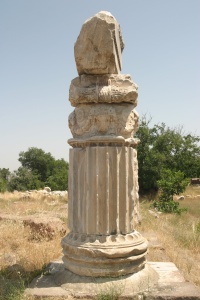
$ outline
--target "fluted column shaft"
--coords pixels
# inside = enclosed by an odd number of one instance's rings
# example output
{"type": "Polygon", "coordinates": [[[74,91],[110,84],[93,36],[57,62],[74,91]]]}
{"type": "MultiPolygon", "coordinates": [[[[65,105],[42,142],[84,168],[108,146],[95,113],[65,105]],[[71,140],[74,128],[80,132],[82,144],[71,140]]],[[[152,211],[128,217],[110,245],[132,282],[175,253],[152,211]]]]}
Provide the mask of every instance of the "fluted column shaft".
{"type": "Polygon", "coordinates": [[[69,227],[72,232],[103,235],[118,234],[126,234],[134,230],[134,221],[137,221],[138,213],[137,202],[138,204],[137,161],[137,153],[135,149],[128,147],[112,147],[106,146],[104,147],[97,147],[75,148],[70,150],[69,189],[69,227]]]}

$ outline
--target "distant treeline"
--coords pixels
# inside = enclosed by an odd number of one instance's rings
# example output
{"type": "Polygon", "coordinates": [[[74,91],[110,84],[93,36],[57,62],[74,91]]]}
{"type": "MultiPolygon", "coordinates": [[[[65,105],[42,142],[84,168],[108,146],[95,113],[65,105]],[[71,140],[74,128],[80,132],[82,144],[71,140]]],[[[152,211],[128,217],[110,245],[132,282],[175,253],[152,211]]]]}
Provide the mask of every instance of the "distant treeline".
{"type": "Polygon", "coordinates": [[[144,193],[149,191],[158,189],[158,183],[162,178],[163,174],[170,170],[171,174],[178,172],[182,172],[184,178],[200,177],[200,137],[192,134],[185,133],[183,127],[173,128],[168,127],[163,123],[154,125],[153,127],[150,127],[151,120],[147,120],[144,116],[140,122],[140,127],[135,136],[140,139],[140,143],[138,146],[139,181],[140,191],[144,193]]]}
{"type": "Polygon", "coordinates": [[[68,163],[64,159],[60,159],[56,160],[50,153],[46,153],[41,149],[33,147],[27,150],[27,151],[19,153],[19,159],[21,166],[15,171],[11,173],[8,169],[4,168],[0,169],[0,190],[1,192],[18,190],[19,191],[31,190],[45,188],[43,187],[47,186],[51,187],[51,190],[68,190],[68,163]]]}
{"type": "MultiPolygon", "coordinates": [[[[158,182],[162,179],[162,175],[168,170],[172,173],[181,172],[185,178],[200,177],[200,137],[190,134],[185,134],[183,128],[170,128],[163,123],[150,126],[151,121],[143,117],[140,122],[140,126],[135,136],[141,140],[138,146],[138,165],[139,167],[138,176],[140,192],[143,193],[158,189],[158,182]]],[[[68,190],[68,163],[63,159],[56,160],[50,153],[46,153],[41,149],[31,147],[27,151],[19,153],[19,160],[21,164],[17,171],[11,172],[5,168],[0,169],[0,192],[18,190],[18,191],[38,189],[48,186],[53,190],[68,190]]]]}

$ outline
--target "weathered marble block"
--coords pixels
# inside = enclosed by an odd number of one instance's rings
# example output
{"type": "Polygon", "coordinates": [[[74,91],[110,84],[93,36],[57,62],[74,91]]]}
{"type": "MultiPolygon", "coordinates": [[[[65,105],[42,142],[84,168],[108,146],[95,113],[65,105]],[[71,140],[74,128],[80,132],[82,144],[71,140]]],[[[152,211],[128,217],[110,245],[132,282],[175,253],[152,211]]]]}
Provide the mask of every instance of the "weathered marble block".
{"type": "Polygon", "coordinates": [[[93,17],[87,20],[83,25],[80,33],[75,44],[74,51],[77,69],[79,75],[84,74],[116,74],[120,72],[121,68],[121,54],[123,50],[124,46],[121,33],[120,27],[115,18],[108,12],[101,11],[93,17]]]}
{"type": "Polygon", "coordinates": [[[69,98],[69,102],[70,100],[72,106],[78,106],[79,104],[88,103],[130,103],[135,106],[137,105],[138,87],[131,79],[130,75],[117,75],[113,74],[103,75],[86,75],[84,74],[72,80],[70,87],[69,98]]]}

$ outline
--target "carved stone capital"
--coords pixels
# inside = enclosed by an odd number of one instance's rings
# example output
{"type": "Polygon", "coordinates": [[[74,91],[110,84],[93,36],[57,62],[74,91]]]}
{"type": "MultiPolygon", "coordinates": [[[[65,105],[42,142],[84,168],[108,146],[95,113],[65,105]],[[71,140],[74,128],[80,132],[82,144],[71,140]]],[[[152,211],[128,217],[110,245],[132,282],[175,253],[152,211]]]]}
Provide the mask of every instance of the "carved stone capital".
{"type": "Polygon", "coordinates": [[[109,104],[99,104],[97,105],[93,104],[88,105],[81,105],[74,110],[69,116],[69,127],[71,131],[74,138],[86,138],[102,136],[120,136],[126,139],[134,138],[133,137],[138,128],[138,114],[134,109],[134,105],[117,104],[113,105],[109,104]]]}
{"type": "Polygon", "coordinates": [[[85,103],[130,103],[134,105],[134,107],[137,105],[138,87],[131,79],[130,75],[120,75],[110,74],[112,75],[106,74],[108,75],[82,75],[72,80],[69,93],[69,99],[72,106],[78,106],[78,104],[85,103]]]}

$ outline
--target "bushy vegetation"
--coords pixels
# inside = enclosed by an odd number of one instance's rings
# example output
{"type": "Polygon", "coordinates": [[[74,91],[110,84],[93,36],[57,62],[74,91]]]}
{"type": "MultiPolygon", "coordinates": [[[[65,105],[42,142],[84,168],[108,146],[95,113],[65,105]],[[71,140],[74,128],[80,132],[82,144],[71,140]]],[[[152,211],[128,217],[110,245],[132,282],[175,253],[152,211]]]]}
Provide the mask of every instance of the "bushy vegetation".
{"type": "Polygon", "coordinates": [[[163,123],[150,126],[151,120],[147,120],[146,117],[143,117],[138,131],[136,137],[140,139],[140,144],[138,145],[139,185],[141,194],[156,192],[158,191],[159,199],[153,203],[154,208],[160,211],[170,213],[180,213],[186,209],[179,209],[179,204],[173,200],[173,196],[183,192],[188,184],[191,177],[200,177],[200,145],[199,147],[200,137],[190,134],[185,134],[182,128],[169,128],[163,123]]]}
{"type": "Polygon", "coordinates": [[[140,139],[140,143],[138,146],[139,184],[141,193],[145,193],[154,190],[158,190],[160,181],[165,171],[163,170],[171,170],[171,176],[177,172],[182,172],[184,178],[200,177],[200,145],[199,147],[200,137],[190,134],[185,134],[182,128],[169,128],[164,123],[155,125],[151,127],[150,125],[151,121],[143,117],[140,123],[140,127],[136,135],[136,137],[140,139]]]}
{"type": "Polygon", "coordinates": [[[184,177],[184,173],[180,172],[181,171],[175,172],[174,172],[168,169],[164,169],[161,175],[161,179],[157,181],[158,186],[159,190],[159,201],[155,201],[153,204],[154,208],[162,212],[169,213],[175,213],[179,214],[187,209],[183,208],[179,208],[179,203],[172,200],[174,195],[178,195],[183,192],[184,192],[188,184],[188,179],[184,177]]]}
{"type": "Polygon", "coordinates": [[[5,192],[7,189],[10,172],[9,169],[3,168],[1,169],[0,170],[0,192],[5,192]]]}
{"type": "Polygon", "coordinates": [[[33,147],[27,150],[27,151],[19,153],[19,159],[21,165],[17,170],[12,173],[7,168],[0,169],[0,192],[11,191],[17,190],[20,191],[39,189],[44,188],[45,185],[50,186],[52,190],[68,190],[68,163],[64,159],[60,159],[56,160],[50,153],[46,153],[41,149],[33,147]]]}

